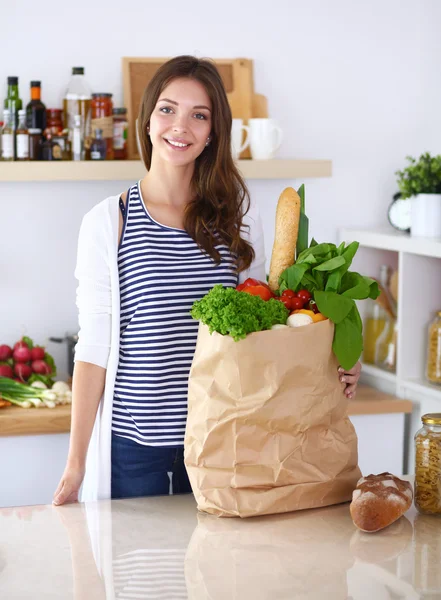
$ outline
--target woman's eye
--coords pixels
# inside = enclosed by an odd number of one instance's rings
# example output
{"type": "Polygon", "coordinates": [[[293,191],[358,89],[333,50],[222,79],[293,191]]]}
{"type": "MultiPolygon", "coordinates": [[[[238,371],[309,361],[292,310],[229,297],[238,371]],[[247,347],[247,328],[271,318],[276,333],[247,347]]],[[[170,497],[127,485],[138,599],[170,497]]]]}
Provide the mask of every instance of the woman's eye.
{"type": "Polygon", "coordinates": [[[160,112],[164,112],[164,114],[169,114],[169,112],[167,112],[173,110],[169,107],[164,106],[166,107],[160,107],[160,112]]]}
{"type": "Polygon", "coordinates": [[[196,115],[195,115],[197,119],[201,120],[205,120],[207,119],[206,115],[205,115],[202,113],[196,113],[196,115]]]}

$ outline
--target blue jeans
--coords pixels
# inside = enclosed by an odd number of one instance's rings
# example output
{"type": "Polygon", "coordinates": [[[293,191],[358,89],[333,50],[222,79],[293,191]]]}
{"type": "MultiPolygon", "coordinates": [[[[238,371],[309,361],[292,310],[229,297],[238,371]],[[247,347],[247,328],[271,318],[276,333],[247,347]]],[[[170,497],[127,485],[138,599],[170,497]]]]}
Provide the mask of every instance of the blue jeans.
{"type": "Polygon", "coordinates": [[[184,451],[182,447],[172,447],[168,448],[142,445],[112,433],[111,448],[111,498],[122,498],[161,495],[168,495],[170,487],[169,472],[172,476],[172,488],[173,494],[191,493],[191,488],[184,462],[184,451]]]}

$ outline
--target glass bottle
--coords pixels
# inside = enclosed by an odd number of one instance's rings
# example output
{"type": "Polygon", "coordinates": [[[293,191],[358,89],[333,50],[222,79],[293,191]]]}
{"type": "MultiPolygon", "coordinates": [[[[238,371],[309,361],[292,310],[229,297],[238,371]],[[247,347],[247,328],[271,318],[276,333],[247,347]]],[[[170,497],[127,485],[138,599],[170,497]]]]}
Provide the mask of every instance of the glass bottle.
{"type": "Polygon", "coordinates": [[[41,147],[43,140],[42,134],[42,130],[38,128],[28,128],[29,138],[29,160],[41,160],[41,147]]]}
{"type": "Polygon", "coordinates": [[[86,158],[88,158],[88,151],[90,147],[91,137],[91,133],[90,129],[91,123],[91,90],[85,78],[83,67],[73,67],[72,72],[72,76],[69,82],[63,101],[64,123],[64,128],[69,130],[69,140],[71,144],[73,140],[74,118],[75,115],[81,115],[82,119],[82,135],[86,152],[86,158]]]}
{"type": "Polygon", "coordinates": [[[62,148],[58,143],[53,140],[52,133],[48,132],[41,146],[41,159],[46,161],[53,160],[62,160],[62,148]]]}
{"type": "Polygon", "coordinates": [[[114,160],[123,160],[127,159],[127,145],[128,131],[127,108],[113,108],[113,142],[114,160]]]}
{"type": "Polygon", "coordinates": [[[415,484],[414,488],[415,496],[415,505],[419,512],[426,514],[441,515],[441,413],[430,413],[422,416],[423,427],[415,433],[415,484]]]}
{"type": "Polygon", "coordinates": [[[8,87],[7,90],[7,95],[4,101],[4,108],[9,109],[12,117],[12,122],[14,142],[14,161],[16,158],[16,142],[15,135],[18,124],[18,111],[22,109],[22,101],[19,96],[18,77],[13,76],[7,78],[8,87]]]}
{"type": "Polygon", "coordinates": [[[95,137],[94,133],[97,128],[101,129],[102,133],[102,137],[106,143],[106,160],[112,160],[114,156],[113,151],[113,109],[112,94],[108,93],[92,93],[91,112],[91,127],[92,137],[95,137]]]}
{"type": "Polygon", "coordinates": [[[4,124],[1,133],[2,140],[1,147],[1,157],[2,161],[14,161],[14,133],[15,133],[12,121],[13,121],[13,117],[11,111],[8,109],[4,109],[4,124]]]}
{"type": "Polygon", "coordinates": [[[107,147],[106,140],[103,139],[103,133],[101,129],[97,128],[95,131],[95,136],[92,140],[92,143],[90,149],[90,156],[91,160],[105,160],[106,158],[107,147]]]}
{"type": "MultiPolygon", "coordinates": [[[[363,331],[363,362],[369,364],[376,364],[376,344],[378,339],[388,325],[391,317],[384,307],[378,302],[369,298],[366,302],[366,316],[364,320],[363,331]]],[[[389,269],[388,265],[381,265],[380,270],[379,282],[382,291],[388,288],[389,269]]],[[[384,361],[387,355],[387,346],[380,358],[380,362],[384,361]]],[[[394,333],[389,331],[386,339],[387,343],[394,333]]]]}
{"type": "Polygon", "coordinates": [[[18,110],[18,125],[16,133],[16,139],[17,161],[25,161],[29,160],[29,136],[28,129],[26,123],[26,109],[18,110]]]}
{"type": "Polygon", "coordinates": [[[81,115],[74,115],[74,126],[72,140],[72,160],[77,161],[84,160],[84,144],[82,132],[82,119],[81,115]]]}
{"type": "Polygon", "coordinates": [[[428,342],[426,368],[426,378],[431,383],[441,385],[441,311],[437,311],[435,319],[430,324],[428,330],[428,342]]]}
{"type": "Polygon", "coordinates": [[[28,129],[39,129],[43,132],[46,128],[46,108],[41,99],[41,81],[30,81],[30,93],[31,99],[26,108],[26,117],[28,129]]]}
{"type": "Polygon", "coordinates": [[[375,364],[380,368],[392,372],[396,372],[397,350],[398,327],[396,318],[389,317],[382,332],[381,333],[376,342],[375,349],[375,364]]]}

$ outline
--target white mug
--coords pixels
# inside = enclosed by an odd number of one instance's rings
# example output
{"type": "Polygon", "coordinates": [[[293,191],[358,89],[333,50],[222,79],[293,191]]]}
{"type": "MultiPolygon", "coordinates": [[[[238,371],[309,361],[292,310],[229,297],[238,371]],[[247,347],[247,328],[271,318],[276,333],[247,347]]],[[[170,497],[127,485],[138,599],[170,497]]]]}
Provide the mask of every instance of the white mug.
{"type": "Polygon", "coordinates": [[[249,128],[243,124],[243,119],[239,119],[235,118],[237,119],[232,119],[231,142],[231,151],[234,160],[238,159],[240,155],[243,151],[249,144],[249,128]],[[242,143],[243,133],[245,131],[245,139],[242,143]]]}
{"type": "Polygon", "coordinates": [[[253,118],[248,120],[250,146],[251,154],[253,159],[269,159],[274,158],[276,152],[279,148],[283,140],[283,132],[274,119],[264,118],[253,118]]]}

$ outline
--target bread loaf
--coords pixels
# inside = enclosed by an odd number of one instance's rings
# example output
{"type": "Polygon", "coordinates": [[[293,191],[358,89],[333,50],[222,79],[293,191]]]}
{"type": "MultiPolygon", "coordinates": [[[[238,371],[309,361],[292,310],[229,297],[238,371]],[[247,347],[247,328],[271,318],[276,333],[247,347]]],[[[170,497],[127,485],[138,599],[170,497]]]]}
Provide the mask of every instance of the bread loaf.
{"type": "Polygon", "coordinates": [[[386,527],[398,519],[410,508],[413,498],[412,484],[386,472],[376,475],[370,475],[359,480],[353,493],[350,511],[352,519],[356,527],[365,532],[375,532],[386,527]]]}
{"type": "Polygon", "coordinates": [[[287,187],[281,194],[279,198],[276,213],[276,219],[275,236],[271,258],[268,284],[272,291],[276,291],[279,286],[279,278],[283,271],[294,263],[300,217],[301,200],[298,194],[292,187],[287,187]]]}

